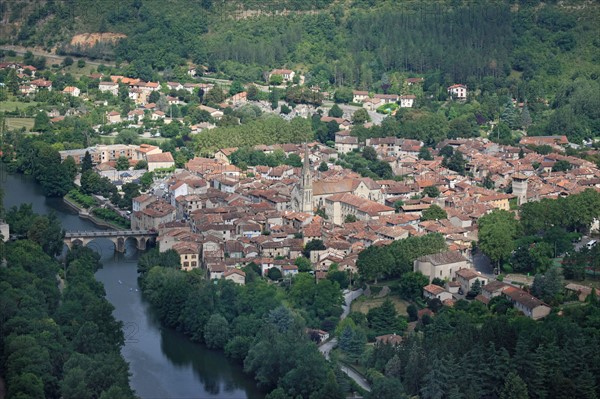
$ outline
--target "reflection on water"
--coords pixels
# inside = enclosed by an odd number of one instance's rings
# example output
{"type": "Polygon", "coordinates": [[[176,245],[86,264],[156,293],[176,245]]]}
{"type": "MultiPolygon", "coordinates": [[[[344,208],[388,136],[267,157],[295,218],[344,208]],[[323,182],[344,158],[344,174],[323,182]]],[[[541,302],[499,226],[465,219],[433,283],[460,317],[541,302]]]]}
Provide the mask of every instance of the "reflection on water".
{"type": "MultiPolygon", "coordinates": [[[[243,373],[241,365],[231,362],[220,352],[211,351],[201,345],[192,343],[183,335],[174,331],[162,328],[150,306],[142,297],[137,280],[137,265],[138,253],[132,240],[126,243],[126,252],[121,254],[114,251],[114,243],[104,238],[91,241],[88,246],[100,254],[103,266],[96,274],[96,278],[103,283],[108,299],[115,308],[113,315],[124,324],[125,344],[121,353],[130,365],[131,376],[130,381],[132,387],[141,398],[148,399],[179,398],[184,399],[191,398],[253,399],[264,398],[264,394],[257,389],[252,377],[243,373]]],[[[38,213],[55,212],[66,230],[101,230],[90,221],[80,218],[59,199],[46,199],[40,187],[29,177],[18,175],[4,175],[0,180],[1,185],[5,192],[5,208],[17,206],[22,202],[32,203],[34,211],[38,213]]]]}

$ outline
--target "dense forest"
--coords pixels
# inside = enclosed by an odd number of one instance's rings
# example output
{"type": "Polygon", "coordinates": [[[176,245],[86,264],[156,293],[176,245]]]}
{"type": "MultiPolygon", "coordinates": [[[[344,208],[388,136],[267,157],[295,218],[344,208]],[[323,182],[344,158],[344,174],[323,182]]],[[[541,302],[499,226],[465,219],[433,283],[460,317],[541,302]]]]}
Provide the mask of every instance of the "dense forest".
{"type": "Polygon", "coordinates": [[[106,300],[103,285],[94,279],[94,273],[100,266],[98,255],[86,248],[78,248],[68,253],[64,267],[53,256],[62,249],[62,230],[55,216],[37,216],[27,204],[7,211],[5,216],[15,234],[24,235],[28,238],[5,244],[0,240],[0,255],[7,263],[0,268],[0,370],[8,388],[7,398],[103,398],[134,398],[130,388],[128,367],[119,352],[124,341],[121,325],[112,315],[113,306],[106,300]]]}
{"type": "Polygon", "coordinates": [[[600,354],[599,326],[600,306],[594,296],[588,305],[565,309],[561,315],[553,315],[539,322],[515,314],[499,297],[490,303],[490,310],[480,302],[459,301],[453,308],[445,307],[432,318],[425,318],[418,326],[419,333],[410,335],[398,346],[376,345],[365,356],[364,362],[375,382],[372,395],[381,398],[403,398],[418,394],[421,399],[478,398],[525,399],[530,398],[596,398],[600,395],[598,378],[600,354]]]}

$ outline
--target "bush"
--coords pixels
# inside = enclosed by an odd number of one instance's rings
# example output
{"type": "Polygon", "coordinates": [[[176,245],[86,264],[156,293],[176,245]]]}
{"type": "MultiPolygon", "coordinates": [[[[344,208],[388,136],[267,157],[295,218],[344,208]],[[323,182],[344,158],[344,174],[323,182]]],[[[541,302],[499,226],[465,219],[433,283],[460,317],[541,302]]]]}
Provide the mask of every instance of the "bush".
{"type": "Polygon", "coordinates": [[[377,113],[386,114],[390,114],[399,107],[398,106],[398,105],[394,103],[388,103],[390,104],[385,104],[377,108],[376,111],[377,113]]]}
{"type": "Polygon", "coordinates": [[[513,268],[512,266],[508,264],[504,264],[502,267],[502,271],[505,273],[511,273],[513,272],[513,268]]]}
{"type": "Polygon", "coordinates": [[[96,204],[96,202],[93,197],[82,193],[78,190],[77,189],[73,189],[68,193],[67,198],[75,202],[82,207],[87,209],[96,204]]]}
{"type": "Polygon", "coordinates": [[[77,63],[77,67],[80,68],[81,68],[85,67],[86,63],[85,60],[81,59],[79,59],[77,63]]]}
{"type": "Polygon", "coordinates": [[[126,229],[130,229],[130,222],[126,219],[119,215],[118,213],[111,209],[97,208],[92,211],[92,214],[100,219],[113,223],[117,225],[126,229]]]}

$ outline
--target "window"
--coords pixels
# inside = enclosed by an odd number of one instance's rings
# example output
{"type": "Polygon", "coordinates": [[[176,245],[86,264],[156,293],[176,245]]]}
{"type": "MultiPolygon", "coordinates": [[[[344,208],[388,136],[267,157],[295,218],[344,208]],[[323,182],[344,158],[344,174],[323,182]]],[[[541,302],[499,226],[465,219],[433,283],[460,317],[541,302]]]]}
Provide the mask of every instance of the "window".
{"type": "Polygon", "coordinates": [[[184,262],[184,266],[185,268],[189,267],[189,262],[184,262]]]}
{"type": "Polygon", "coordinates": [[[191,264],[192,267],[196,267],[197,266],[197,262],[196,261],[192,261],[191,264]]]}

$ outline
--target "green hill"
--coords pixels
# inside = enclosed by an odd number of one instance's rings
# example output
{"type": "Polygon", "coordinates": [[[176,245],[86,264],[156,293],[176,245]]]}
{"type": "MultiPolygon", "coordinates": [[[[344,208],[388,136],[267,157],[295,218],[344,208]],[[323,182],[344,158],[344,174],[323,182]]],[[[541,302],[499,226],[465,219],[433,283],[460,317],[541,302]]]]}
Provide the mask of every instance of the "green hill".
{"type": "Polygon", "coordinates": [[[227,1],[205,0],[192,2],[183,0],[67,1],[55,0],[47,3],[5,2],[2,6],[2,37],[9,43],[42,47],[64,53],[112,59],[128,65],[127,73],[148,79],[159,71],[167,78],[176,75],[177,68],[190,62],[201,64],[230,78],[242,81],[260,81],[268,69],[286,67],[302,72],[309,83],[323,87],[342,86],[377,91],[384,89],[399,92],[405,76],[425,76],[425,90],[429,95],[444,97],[447,84],[465,83],[473,93],[494,93],[510,96],[520,101],[550,103],[550,109],[537,113],[546,122],[533,128],[532,134],[568,133],[577,139],[598,134],[600,105],[598,77],[600,73],[600,6],[597,2],[580,0],[541,2],[537,0],[502,1],[470,0],[409,1],[341,0],[227,1]],[[102,42],[90,47],[70,44],[75,33],[120,32],[128,37],[115,43],[102,42]]]}

